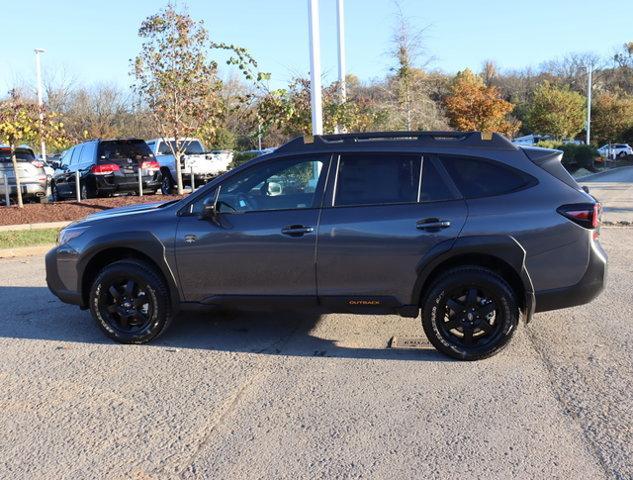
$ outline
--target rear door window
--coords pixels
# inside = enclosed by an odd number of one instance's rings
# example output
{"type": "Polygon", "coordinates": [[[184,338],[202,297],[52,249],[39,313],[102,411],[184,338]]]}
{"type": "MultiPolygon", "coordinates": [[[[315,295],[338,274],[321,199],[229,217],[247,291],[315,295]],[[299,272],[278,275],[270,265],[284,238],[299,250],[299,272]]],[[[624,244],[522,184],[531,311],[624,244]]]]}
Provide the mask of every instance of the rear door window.
{"type": "Polygon", "coordinates": [[[86,165],[94,163],[95,152],[96,148],[95,142],[91,142],[84,144],[82,150],[80,159],[80,163],[86,165]]]}
{"type": "Polygon", "coordinates": [[[351,206],[413,203],[417,202],[420,185],[420,172],[422,160],[422,154],[376,153],[356,153],[354,154],[342,154],[339,159],[334,201],[334,206],[351,206]]]}
{"type": "Polygon", "coordinates": [[[423,162],[423,172],[422,176],[419,201],[422,202],[431,202],[451,200],[455,199],[455,195],[438,170],[432,158],[426,157],[423,162]]]}
{"type": "Polygon", "coordinates": [[[536,183],[536,179],[525,173],[495,161],[470,157],[446,156],[440,156],[441,161],[462,194],[466,198],[475,198],[502,195],[523,189],[536,183]]]}
{"type": "Polygon", "coordinates": [[[74,147],[70,161],[70,165],[75,165],[79,163],[79,160],[81,152],[84,146],[83,144],[74,147]]]}

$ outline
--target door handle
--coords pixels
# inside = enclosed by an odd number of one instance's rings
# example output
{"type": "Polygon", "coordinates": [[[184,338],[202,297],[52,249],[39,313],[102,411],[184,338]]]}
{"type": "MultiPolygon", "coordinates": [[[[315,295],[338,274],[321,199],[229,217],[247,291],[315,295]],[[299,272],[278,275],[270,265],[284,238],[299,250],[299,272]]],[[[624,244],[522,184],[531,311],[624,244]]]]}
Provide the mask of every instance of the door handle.
{"type": "Polygon", "coordinates": [[[301,236],[305,234],[314,232],[314,228],[312,227],[300,225],[289,225],[291,226],[286,226],[282,228],[281,233],[285,235],[294,236],[301,236]]]}
{"type": "Polygon", "coordinates": [[[438,218],[429,218],[416,222],[416,228],[422,230],[437,230],[446,228],[450,227],[451,223],[450,221],[437,219],[438,218]]]}

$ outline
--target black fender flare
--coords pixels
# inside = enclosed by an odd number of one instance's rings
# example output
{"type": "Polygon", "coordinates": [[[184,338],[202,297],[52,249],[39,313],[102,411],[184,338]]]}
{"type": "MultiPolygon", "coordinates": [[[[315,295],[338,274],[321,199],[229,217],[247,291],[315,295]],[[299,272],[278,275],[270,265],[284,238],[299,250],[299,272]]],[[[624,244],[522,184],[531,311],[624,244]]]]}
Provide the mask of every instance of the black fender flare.
{"type": "Polygon", "coordinates": [[[77,265],[77,291],[80,292],[81,298],[84,298],[83,283],[87,268],[96,256],[106,251],[121,248],[139,253],[149,258],[158,268],[167,282],[171,298],[172,309],[178,311],[180,303],[180,296],[174,272],[167,260],[167,254],[165,246],[158,238],[148,231],[128,231],[119,233],[103,235],[95,238],[84,248],[80,259],[77,265]]]}
{"type": "Polygon", "coordinates": [[[502,235],[477,235],[461,237],[441,242],[432,247],[421,259],[416,266],[417,278],[412,294],[411,303],[418,305],[426,282],[435,269],[444,263],[459,256],[474,254],[479,254],[498,259],[511,267],[518,276],[522,284],[525,295],[524,300],[526,321],[530,320],[534,312],[535,302],[534,287],[525,265],[526,251],[514,237],[502,235]]]}

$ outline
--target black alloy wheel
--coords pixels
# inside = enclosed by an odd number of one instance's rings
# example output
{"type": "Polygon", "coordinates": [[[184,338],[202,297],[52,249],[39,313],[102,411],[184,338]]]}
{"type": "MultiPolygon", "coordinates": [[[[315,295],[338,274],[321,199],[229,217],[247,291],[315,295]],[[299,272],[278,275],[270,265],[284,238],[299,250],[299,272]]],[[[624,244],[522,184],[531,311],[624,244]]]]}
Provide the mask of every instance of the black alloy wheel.
{"type": "Polygon", "coordinates": [[[488,357],[500,351],[509,341],[517,328],[520,315],[515,293],[505,279],[495,272],[481,267],[465,266],[447,271],[433,281],[422,303],[422,321],[424,330],[431,343],[441,352],[461,360],[476,360],[488,357]]]}
{"type": "Polygon", "coordinates": [[[108,336],[122,343],[145,343],[156,337],[166,330],[172,319],[169,291],[161,275],[151,266],[136,260],[121,260],[108,265],[97,275],[90,293],[90,307],[93,317],[108,336]]]}
{"type": "Polygon", "coordinates": [[[106,301],[101,307],[101,312],[103,316],[107,316],[110,325],[125,334],[136,334],[145,330],[149,327],[154,308],[154,300],[149,293],[146,285],[137,282],[133,279],[121,278],[117,281],[113,281],[110,285],[106,297],[106,301]]]}
{"type": "Polygon", "coordinates": [[[466,347],[475,345],[479,347],[486,346],[495,342],[500,332],[500,322],[496,321],[496,313],[497,309],[495,300],[492,294],[474,285],[457,288],[448,293],[440,305],[444,315],[443,321],[438,322],[438,326],[444,336],[448,337],[466,347]]]}

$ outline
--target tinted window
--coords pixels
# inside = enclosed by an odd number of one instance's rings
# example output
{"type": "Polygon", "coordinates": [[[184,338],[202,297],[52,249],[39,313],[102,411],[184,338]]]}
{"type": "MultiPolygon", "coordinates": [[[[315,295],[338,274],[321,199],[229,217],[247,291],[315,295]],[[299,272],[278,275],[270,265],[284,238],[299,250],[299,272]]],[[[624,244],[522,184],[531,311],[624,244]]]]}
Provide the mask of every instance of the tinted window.
{"type": "Polygon", "coordinates": [[[335,206],[412,203],[417,201],[420,178],[421,155],[384,153],[386,154],[345,154],[340,156],[335,199],[335,206]]]}
{"type": "Polygon", "coordinates": [[[98,155],[97,159],[98,163],[108,163],[113,161],[130,159],[140,161],[146,160],[153,155],[145,142],[141,140],[116,140],[114,141],[103,141],[99,143],[98,150],[98,155]]]}
{"type": "Polygon", "coordinates": [[[74,148],[70,148],[63,153],[60,159],[60,164],[64,166],[68,166],[70,162],[70,159],[72,155],[74,148]]]}
{"type": "Polygon", "coordinates": [[[525,187],[532,181],[532,177],[519,171],[496,162],[481,159],[458,157],[441,157],[443,163],[458,188],[466,198],[471,198],[491,196],[509,193],[525,187]]]}
{"type": "MultiPolygon", "coordinates": [[[[30,162],[36,160],[36,158],[34,154],[31,150],[22,148],[16,148],[15,151],[16,160],[19,162],[30,162]]],[[[0,163],[8,163],[12,162],[11,157],[11,150],[3,148],[0,151],[0,163]]]]}
{"type": "MultiPolygon", "coordinates": [[[[180,142],[182,143],[186,143],[185,150],[185,154],[199,154],[204,153],[204,149],[199,141],[193,141],[189,142],[180,142]]],[[[171,144],[172,148],[176,149],[176,143],[174,140],[169,142],[161,142],[159,148],[158,154],[164,154],[168,155],[173,154],[169,144],[171,144]]]]}
{"type": "Polygon", "coordinates": [[[449,200],[455,197],[440,174],[432,160],[429,158],[425,158],[423,164],[423,171],[420,198],[420,202],[431,202],[436,201],[449,200]]]}
{"type": "Polygon", "coordinates": [[[76,164],[79,162],[80,154],[83,148],[83,144],[74,147],[72,153],[72,158],[71,156],[70,164],[76,164]]]}
{"type": "MultiPolygon", "coordinates": [[[[330,156],[324,157],[292,159],[267,162],[250,168],[231,177],[222,183],[218,204],[218,210],[223,213],[238,213],[256,211],[315,208],[320,205],[322,186],[326,170],[325,166],[330,156]]],[[[204,202],[209,200],[215,196],[215,190],[205,197],[197,201],[193,206],[192,213],[198,213],[202,211],[204,202]]]]}
{"type": "Polygon", "coordinates": [[[95,162],[95,154],[96,146],[95,142],[90,142],[83,145],[83,148],[81,153],[80,162],[87,164],[95,162]]]}

